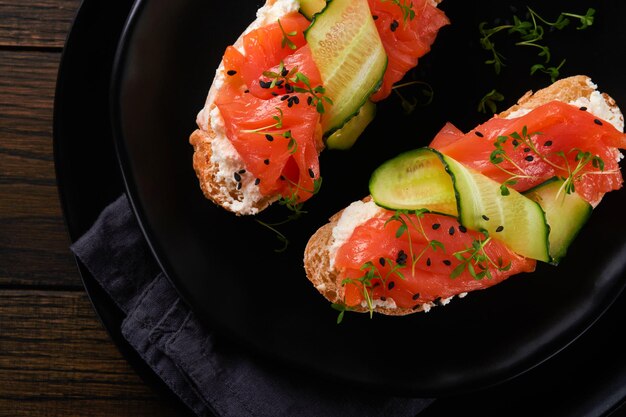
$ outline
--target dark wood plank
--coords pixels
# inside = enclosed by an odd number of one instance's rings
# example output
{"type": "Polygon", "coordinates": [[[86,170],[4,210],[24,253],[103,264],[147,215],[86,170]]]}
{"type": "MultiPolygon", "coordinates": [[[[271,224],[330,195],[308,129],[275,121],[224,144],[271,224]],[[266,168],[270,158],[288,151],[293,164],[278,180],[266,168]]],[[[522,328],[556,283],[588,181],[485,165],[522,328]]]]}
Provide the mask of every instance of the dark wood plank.
{"type": "Polygon", "coordinates": [[[31,1],[17,0],[0,0],[0,46],[29,47],[62,47],[63,45],[77,9],[80,4],[80,0],[35,0],[31,1]]]}
{"type": "Polygon", "coordinates": [[[134,372],[121,356],[96,318],[86,295],[80,292],[55,292],[2,290],[0,294],[0,398],[0,416],[94,416],[172,416],[176,414],[173,406],[155,395],[134,372]]]}
{"type": "Polygon", "coordinates": [[[0,139],[0,232],[0,286],[14,285],[25,286],[58,286],[80,288],[80,282],[73,258],[68,248],[69,240],[62,217],[56,184],[53,158],[52,117],[56,75],[61,53],[0,51],[0,139]]]}

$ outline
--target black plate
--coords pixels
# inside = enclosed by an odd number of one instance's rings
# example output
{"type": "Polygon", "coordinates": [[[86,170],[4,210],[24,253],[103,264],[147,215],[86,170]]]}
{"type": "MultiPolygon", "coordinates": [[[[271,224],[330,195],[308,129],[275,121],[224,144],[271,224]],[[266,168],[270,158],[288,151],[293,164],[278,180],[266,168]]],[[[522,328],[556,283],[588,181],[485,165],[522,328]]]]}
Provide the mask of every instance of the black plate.
{"type": "MultiPolygon", "coordinates": [[[[621,218],[626,192],[610,193],[596,210],[559,268],[540,264],[534,274],[513,277],[500,285],[427,313],[398,318],[349,315],[341,326],[335,324],[336,314],[304,277],[301,254],[309,236],[336,211],[367,194],[367,180],[373,168],[403,150],[425,145],[448,119],[466,130],[486,118],[475,110],[478,100],[494,86],[505,94],[504,109],[529,88],[540,88],[550,82],[545,76],[529,76],[528,67],[538,59],[534,53],[512,55],[522,59],[497,77],[482,62],[487,58],[479,46],[477,28],[481,21],[512,15],[509,2],[444,2],[442,6],[454,24],[442,30],[433,51],[421,61],[415,76],[430,83],[436,93],[433,103],[408,117],[402,114],[397,98],[380,105],[377,118],[350,152],[324,152],[320,158],[324,183],[320,195],[306,204],[309,214],[286,230],[291,242],[286,252],[277,255],[275,238],[251,218],[238,218],[204,200],[191,165],[192,148],[187,141],[223,51],[253,19],[260,2],[211,2],[196,0],[146,0],[139,2],[124,33],[114,71],[112,94],[113,125],[126,186],[140,223],[162,267],[201,320],[272,359],[306,370],[377,389],[416,395],[447,395],[491,386],[525,372],[563,349],[597,320],[623,289],[626,258],[626,229],[621,218]]],[[[554,61],[567,57],[561,75],[587,74],[618,101],[626,103],[626,89],[619,64],[626,55],[626,33],[620,29],[626,6],[624,2],[528,2],[547,16],[554,17],[562,10],[584,12],[589,5],[599,9],[595,25],[588,31],[569,30],[552,34],[554,61]]],[[[283,214],[275,206],[264,215],[283,214]]]]}

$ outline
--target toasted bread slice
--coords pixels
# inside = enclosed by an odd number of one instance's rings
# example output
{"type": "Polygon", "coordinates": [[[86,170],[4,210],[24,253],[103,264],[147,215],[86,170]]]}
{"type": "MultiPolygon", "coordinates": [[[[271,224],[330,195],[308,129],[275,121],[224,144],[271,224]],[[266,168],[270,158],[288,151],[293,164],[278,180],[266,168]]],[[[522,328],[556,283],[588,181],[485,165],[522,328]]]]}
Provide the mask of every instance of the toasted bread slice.
{"type": "MultiPolygon", "coordinates": [[[[624,125],[623,115],[613,99],[606,94],[599,93],[589,77],[580,75],[562,79],[545,88],[534,93],[529,92],[519,99],[518,103],[507,110],[495,116],[503,118],[518,116],[550,101],[557,100],[585,107],[597,116],[613,124],[618,130],[623,131],[624,125]]],[[[304,266],[308,278],[318,291],[328,300],[333,303],[341,303],[343,299],[343,288],[339,279],[340,271],[332,266],[334,253],[332,248],[337,245],[334,235],[335,230],[344,215],[351,216],[355,211],[344,209],[330,218],[329,222],[316,231],[307,244],[304,255],[304,266]]],[[[385,303],[374,302],[374,312],[389,315],[404,315],[421,311],[427,311],[438,303],[427,303],[412,309],[395,307],[394,303],[388,299],[385,303]]],[[[369,312],[369,306],[361,305],[353,309],[359,312],[369,312]]],[[[451,299],[444,299],[439,304],[447,304],[451,299]]],[[[371,197],[367,197],[362,202],[368,202],[371,197]]],[[[467,294],[463,293],[458,297],[463,297],[467,294]]],[[[342,231],[344,237],[347,231],[342,231]]]]}

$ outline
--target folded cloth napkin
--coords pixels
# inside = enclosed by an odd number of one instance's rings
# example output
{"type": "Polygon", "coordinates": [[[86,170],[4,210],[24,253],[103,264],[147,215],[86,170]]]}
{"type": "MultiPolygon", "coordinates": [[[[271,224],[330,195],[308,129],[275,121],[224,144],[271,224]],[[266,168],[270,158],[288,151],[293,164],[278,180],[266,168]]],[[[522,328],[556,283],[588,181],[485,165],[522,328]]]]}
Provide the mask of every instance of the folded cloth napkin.
{"type": "Polygon", "coordinates": [[[72,245],[71,249],[126,316],[121,329],[123,336],[170,389],[198,416],[242,417],[247,416],[297,417],[302,416],[360,416],[416,416],[434,400],[384,396],[343,387],[339,390],[331,384],[321,384],[312,379],[298,379],[266,364],[241,349],[225,348],[218,335],[201,325],[159,268],[146,243],[125,195],[122,195],[102,212],[90,230],[72,245]]]}

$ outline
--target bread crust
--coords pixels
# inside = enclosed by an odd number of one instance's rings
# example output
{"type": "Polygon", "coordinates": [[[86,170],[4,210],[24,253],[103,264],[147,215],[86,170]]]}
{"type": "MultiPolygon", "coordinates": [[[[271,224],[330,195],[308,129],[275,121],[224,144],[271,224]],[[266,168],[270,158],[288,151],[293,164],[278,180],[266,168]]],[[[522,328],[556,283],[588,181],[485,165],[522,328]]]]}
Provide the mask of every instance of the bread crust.
{"type": "MultiPolygon", "coordinates": [[[[339,279],[340,270],[330,267],[330,254],[329,249],[334,242],[333,230],[338,223],[344,210],[341,210],[330,218],[328,223],[317,230],[307,244],[304,254],[304,266],[307,277],[319,292],[328,300],[333,303],[341,303],[343,299],[343,288],[339,279]]],[[[524,109],[532,109],[554,100],[570,102],[582,97],[589,98],[596,89],[588,76],[579,75],[560,80],[545,88],[534,93],[530,91],[520,98],[517,104],[495,116],[504,118],[516,111],[524,109]]],[[[421,306],[415,309],[399,308],[392,309],[379,306],[374,307],[374,312],[387,315],[405,315],[421,311],[426,311],[436,304],[430,303],[421,306]]],[[[620,112],[614,100],[606,94],[602,95],[611,109],[620,112]]],[[[369,308],[365,306],[356,306],[353,311],[362,312],[368,312],[369,308]]],[[[369,195],[364,201],[370,198],[369,195]]]]}

